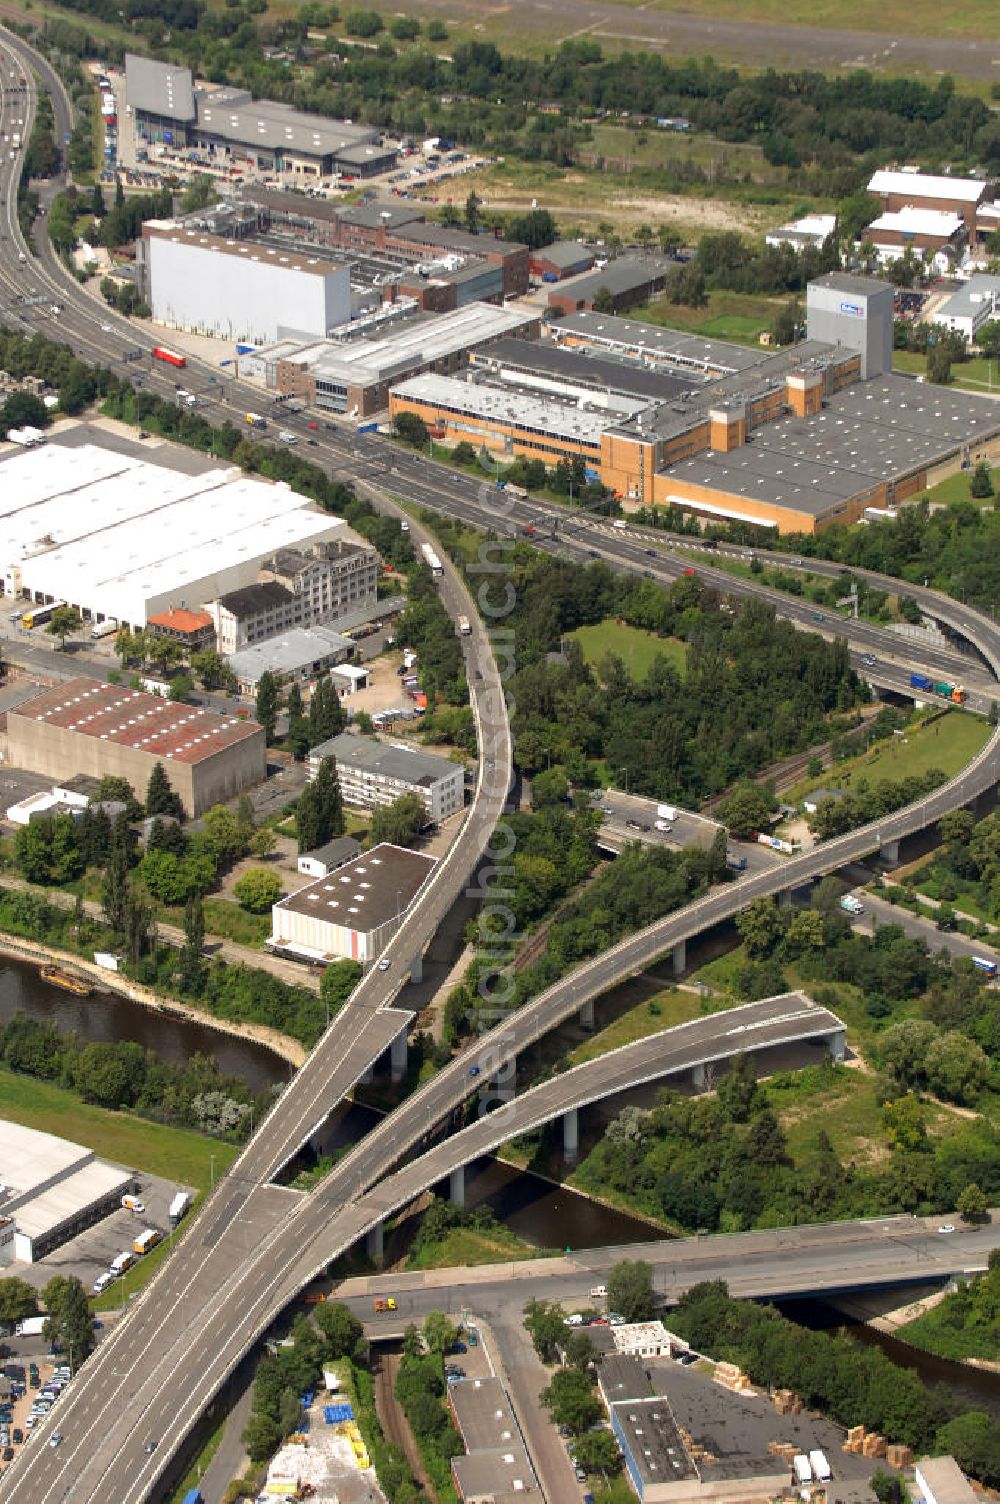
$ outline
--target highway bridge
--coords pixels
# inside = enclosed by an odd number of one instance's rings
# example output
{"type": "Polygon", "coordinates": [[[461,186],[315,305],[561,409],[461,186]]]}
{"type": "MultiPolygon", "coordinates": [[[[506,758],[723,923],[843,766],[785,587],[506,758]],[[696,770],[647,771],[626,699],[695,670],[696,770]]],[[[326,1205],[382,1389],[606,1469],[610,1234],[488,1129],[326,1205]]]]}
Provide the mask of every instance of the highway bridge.
{"type": "Polygon", "coordinates": [[[667,1303],[676,1301],[684,1291],[703,1280],[724,1280],[733,1295],[746,1298],[827,1296],[852,1291],[945,1281],[986,1270],[989,1254],[1000,1238],[997,1212],[989,1224],[940,1232],[941,1219],[898,1216],[731,1234],[717,1234],[577,1250],[555,1259],[518,1261],[500,1265],[404,1272],[347,1279],[333,1287],[332,1298],[346,1301],[373,1336],[397,1334],[431,1310],[461,1311],[464,1307],[497,1324],[518,1319],[525,1303],[532,1298],[555,1300],[570,1307],[593,1305],[588,1293],[620,1259],[639,1258],[652,1265],[656,1294],[667,1303]],[[392,1316],[373,1319],[373,1298],[393,1295],[398,1307],[392,1316]]]}
{"type": "MultiPolygon", "coordinates": [[[[500,676],[470,598],[450,568],[444,586],[446,605],[476,622],[467,660],[481,755],[474,802],[452,851],[391,947],[389,973],[370,973],[129,1315],[85,1366],[59,1407],[60,1447],[49,1447],[51,1421],[0,1483],[0,1500],[137,1503],[161,1495],[172,1458],[226,1376],[278,1314],[334,1255],[366,1233],[379,1209],[364,1199],[437,1123],[447,1122],[468,1095],[508,1070],[520,1051],[607,988],[671,950],[679,961],[687,940],[740,911],[751,898],[782,891],[899,840],[992,786],[1000,769],[997,735],[960,775],[915,805],[772,870],[713,891],[589,963],[498,1025],[469,1052],[438,1073],[350,1153],[309,1196],[269,1185],[268,1180],[365,1068],[364,1059],[406,1020],[393,1005],[414,961],[478,860],[505,800],[512,766],[500,676]]],[[[63,310],[49,329],[90,360],[116,366],[123,350],[150,348],[150,336],[95,307],[56,262],[43,234],[35,231],[40,254],[27,271],[12,259],[22,245],[12,210],[13,188],[4,163],[8,236],[0,246],[0,278],[9,296],[23,293],[26,282],[46,290],[63,310]]],[[[461,506],[478,526],[495,527],[499,510],[497,494],[373,438],[324,433],[314,457],[380,485],[442,511],[461,506]]],[[[557,540],[576,557],[604,557],[612,566],[670,579],[684,566],[624,530],[613,534],[582,518],[579,540],[557,540]]],[[[995,674],[1000,668],[1000,635],[985,617],[933,592],[910,589],[921,605],[974,644],[995,674]]],[[[12,38],[3,46],[35,67],[56,100],[57,134],[68,128],[67,102],[50,70],[12,38]]],[[[867,624],[837,622],[834,630],[856,646],[887,641],[867,624]]],[[[533,524],[546,510],[528,501],[512,504],[511,525],[533,524]]],[[[205,384],[203,405],[217,420],[227,413],[225,395],[205,384]]],[[[151,390],[173,395],[167,376],[152,367],[138,377],[151,390]]],[[[193,390],[209,369],[191,360],[185,379],[193,390]]],[[[904,667],[909,649],[893,639],[891,647],[904,667]]],[[[726,575],[724,589],[757,591],[726,575]]],[[[932,662],[922,649],[914,667],[932,662]]]]}

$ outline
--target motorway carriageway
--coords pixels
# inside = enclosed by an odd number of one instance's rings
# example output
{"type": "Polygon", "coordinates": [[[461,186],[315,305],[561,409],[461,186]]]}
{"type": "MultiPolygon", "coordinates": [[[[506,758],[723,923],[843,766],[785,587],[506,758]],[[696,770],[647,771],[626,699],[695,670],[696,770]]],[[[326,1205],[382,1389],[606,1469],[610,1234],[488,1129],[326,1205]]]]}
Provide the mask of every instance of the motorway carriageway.
{"type": "MultiPolygon", "coordinates": [[[[259,1224],[245,1215],[232,1221],[211,1252],[224,1254],[228,1278],[221,1288],[213,1278],[199,1300],[197,1279],[168,1305],[168,1287],[153,1286],[75,1383],[59,1419],[69,1427],[74,1406],[79,1424],[60,1449],[37,1448],[30,1469],[13,1471],[37,1500],[114,1498],[122,1504],[147,1497],[165,1463],[226,1372],[301,1285],[334,1254],[334,1246],[349,1246],[369,1224],[369,1218],[348,1200],[379,1178],[431,1123],[448,1114],[470,1091],[466,1057],[447,1068],[372,1135],[308,1198],[256,1184],[240,1189],[238,1175],[233,1182],[246,1214],[260,1206],[261,1220],[276,1219],[275,1231],[258,1238],[259,1224]],[[135,1340],[120,1352],[121,1339],[141,1324],[151,1341],[137,1353],[135,1340]],[[151,1316],[154,1294],[164,1319],[135,1322],[140,1311],[151,1316]],[[141,1450],[146,1436],[157,1445],[150,1455],[141,1450]]],[[[867,832],[857,832],[823,849],[822,868],[919,826],[993,782],[996,775],[996,738],[950,786],[867,832]]],[[[670,931],[648,932],[574,975],[569,1012],[642,961],[644,948],[661,951],[670,931]]],[[[567,1007],[566,999],[545,995],[476,1046],[485,1073],[503,1065],[537,1028],[543,1033],[546,1001],[551,1014],[567,1007]]],[[[686,934],[715,921],[712,894],[672,920],[686,934]]],[[[760,884],[756,878],[720,891],[724,900],[741,908],[760,884]]],[[[984,643],[995,666],[998,660],[995,643],[984,643]]],[[[3,1481],[0,1498],[11,1497],[3,1481]]],[[[980,617],[974,627],[990,630],[980,617]]],[[[796,868],[798,879],[811,875],[796,868]]]]}

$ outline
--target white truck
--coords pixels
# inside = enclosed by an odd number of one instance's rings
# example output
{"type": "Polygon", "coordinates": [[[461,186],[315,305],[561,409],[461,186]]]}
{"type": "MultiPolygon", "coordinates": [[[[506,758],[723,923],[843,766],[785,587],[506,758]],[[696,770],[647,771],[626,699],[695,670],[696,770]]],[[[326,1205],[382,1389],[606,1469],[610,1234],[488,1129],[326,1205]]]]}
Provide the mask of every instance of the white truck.
{"type": "Polygon", "coordinates": [[[457,619],[457,625],[459,634],[463,636],[467,636],[471,635],[471,628],[469,618],[464,615],[460,615],[457,619]]]}
{"type": "Polygon", "coordinates": [[[298,441],[297,436],[292,432],[285,430],[280,430],[278,436],[280,441],[288,445],[295,445],[298,441]]]}
{"type": "Polygon", "coordinates": [[[26,1318],[16,1324],[14,1333],[18,1337],[42,1336],[46,1319],[45,1315],[26,1318]]]}
{"type": "Polygon", "coordinates": [[[93,626],[90,634],[92,639],[98,640],[113,634],[117,633],[118,625],[116,618],[110,617],[104,621],[93,626]]]}
{"type": "Polygon", "coordinates": [[[829,1462],[823,1451],[818,1449],[812,1449],[807,1456],[814,1476],[819,1482],[826,1482],[830,1480],[832,1475],[829,1462]]]}
{"type": "Polygon", "coordinates": [[[797,1485],[801,1486],[811,1483],[813,1475],[808,1457],[804,1454],[798,1454],[794,1456],[792,1465],[797,1485]]]}
{"type": "Polygon", "coordinates": [[[170,1227],[176,1227],[190,1207],[192,1198],[189,1192],[179,1191],[170,1203],[169,1212],[170,1227]]]}
{"type": "Polygon", "coordinates": [[[673,822],[677,819],[678,813],[677,808],[669,804],[662,803],[657,805],[657,818],[664,821],[673,822]]]}

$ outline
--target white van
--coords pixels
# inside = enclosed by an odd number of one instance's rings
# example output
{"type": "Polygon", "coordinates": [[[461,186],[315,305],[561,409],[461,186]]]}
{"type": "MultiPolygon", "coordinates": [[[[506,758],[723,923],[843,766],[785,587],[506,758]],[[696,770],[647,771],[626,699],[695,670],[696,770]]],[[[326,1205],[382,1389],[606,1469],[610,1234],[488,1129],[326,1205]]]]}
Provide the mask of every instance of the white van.
{"type": "Polygon", "coordinates": [[[95,1295],[100,1294],[110,1285],[114,1282],[115,1276],[109,1271],[105,1271],[99,1275],[93,1284],[92,1290],[95,1295]]]}
{"type": "Polygon", "coordinates": [[[144,1203],[138,1198],[134,1196],[126,1194],[121,1198],[121,1204],[124,1209],[130,1210],[138,1214],[143,1214],[145,1211],[144,1203]]]}

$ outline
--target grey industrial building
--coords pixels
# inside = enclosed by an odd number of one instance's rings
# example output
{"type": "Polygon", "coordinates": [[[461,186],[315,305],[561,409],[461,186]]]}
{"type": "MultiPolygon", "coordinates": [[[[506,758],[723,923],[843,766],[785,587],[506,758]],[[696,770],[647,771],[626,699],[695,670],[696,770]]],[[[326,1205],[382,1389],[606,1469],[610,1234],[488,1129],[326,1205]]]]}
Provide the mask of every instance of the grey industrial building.
{"type": "Polygon", "coordinates": [[[188,816],[195,816],[263,781],[266,774],[265,732],[256,722],[171,702],[147,693],[80,677],[44,691],[6,713],[6,733],[0,739],[0,750],[9,763],[60,779],[84,772],[98,779],[108,775],[123,775],[141,796],[155,765],[161,763],[188,816]]]}
{"type": "Polygon", "coordinates": [[[414,794],[423,801],[429,821],[438,823],[464,806],[464,769],[461,764],[404,744],[385,742],[373,737],[345,732],[311,749],[308,764],[308,780],[314,779],[323,760],[329,756],[335,759],[343,797],[346,803],[369,808],[390,803],[405,794],[414,794]]]}
{"type": "MultiPolygon", "coordinates": [[[[248,695],[255,694],[263,674],[268,671],[281,683],[312,681],[336,665],[346,663],[355,650],[354,642],[328,626],[318,623],[310,627],[295,627],[231,654],[227,661],[241,692],[248,695]]],[[[270,587],[259,586],[253,588],[261,592],[270,587]]]]}
{"type": "Polygon", "coordinates": [[[857,352],[861,358],[861,381],[892,370],[893,302],[894,291],[891,283],[841,272],[830,272],[811,281],[807,289],[807,339],[837,344],[857,352]]]}
{"type": "Polygon", "coordinates": [[[136,1191],[135,1172],[98,1160],[93,1151],[56,1136],[0,1119],[0,1163],[4,1179],[0,1189],[0,1266],[13,1262],[34,1263],[119,1207],[122,1195],[136,1191]]]}
{"type": "Polygon", "coordinates": [[[448,1387],[448,1401],[466,1453],[452,1458],[452,1476],[463,1504],[513,1504],[522,1499],[539,1499],[541,1493],[523,1441],[520,1429],[502,1382],[497,1377],[465,1379],[448,1387]]]}
{"type": "Polygon", "coordinates": [[[291,327],[320,338],[352,317],[349,267],[317,257],[206,234],[172,221],[147,221],[143,227],[142,253],[148,297],[156,323],[211,336],[258,344],[275,339],[281,329],[291,327]]]}
{"type": "Polygon", "coordinates": [[[452,374],[464,368],[470,353],[486,348],[498,339],[534,338],[540,325],[535,314],[473,301],[441,316],[412,316],[370,333],[330,340],[304,340],[291,335],[240,359],[240,373],[261,379],[269,391],[298,398],[326,410],[365,416],[387,408],[389,386],[411,376],[426,372],[452,374]]]}
{"type": "Polygon", "coordinates": [[[379,145],[380,135],[377,129],[295,110],[291,105],[271,100],[254,101],[248,90],[230,87],[195,86],[190,70],[133,54],[126,54],[126,100],[140,140],[178,147],[199,147],[222,162],[247,163],[261,171],[290,171],[305,177],[324,177],[338,170],[354,176],[369,176],[392,166],[397,153],[379,145]]]}
{"type": "Polygon", "coordinates": [[[548,308],[560,313],[571,313],[592,308],[595,297],[602,291],[609,297],[615,314],[644,302],[663,289],[668,274],[678,264],[670,258],[654,253],[640,256],[621,256],[605,266],[559,282],[548,294],[548,308]]]}

